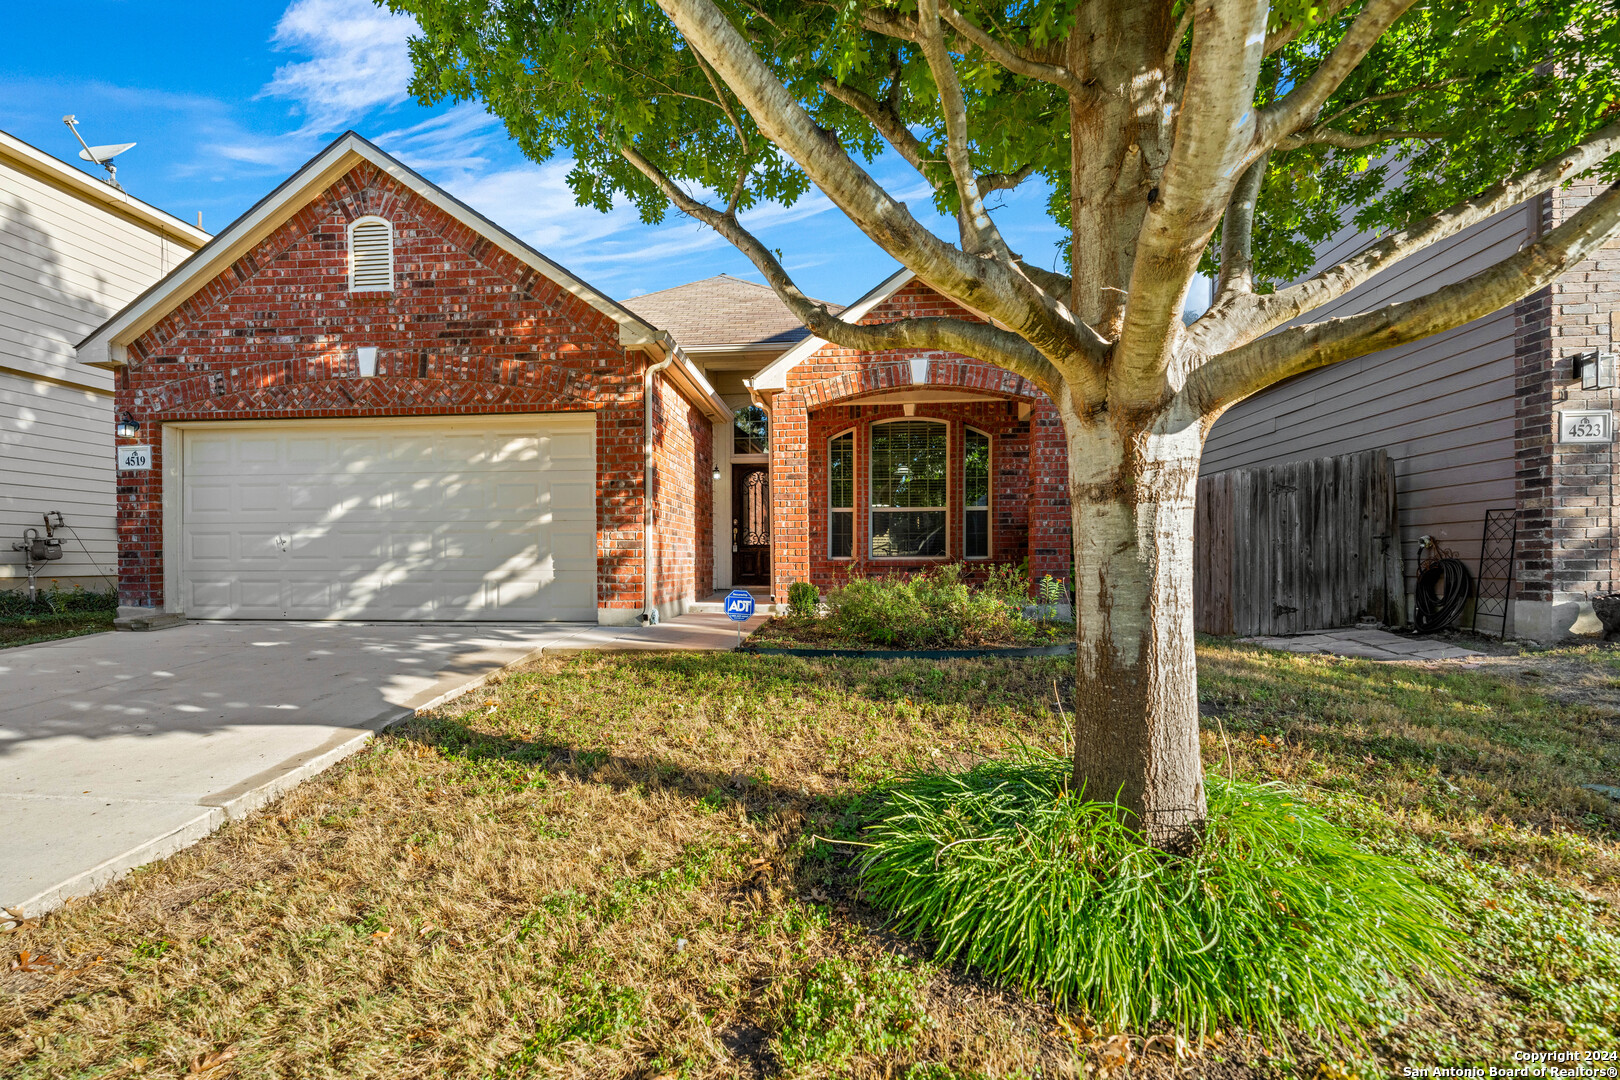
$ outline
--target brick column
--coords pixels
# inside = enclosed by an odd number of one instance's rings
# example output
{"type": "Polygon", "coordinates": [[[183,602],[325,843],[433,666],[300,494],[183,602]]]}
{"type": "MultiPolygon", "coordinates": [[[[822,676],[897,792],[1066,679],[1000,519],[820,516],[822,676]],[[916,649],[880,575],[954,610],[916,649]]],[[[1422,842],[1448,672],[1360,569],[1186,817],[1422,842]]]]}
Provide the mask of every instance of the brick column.
{"type": "Polygon", "coordinates": [[[1054,405],[1043,399],[1034,404],[1030,418],[1029,470],[1031,479],[1029,507],[1029,567],[1032,586],[1048,573],[1067,584],[1071,569],[1071,540],[1072,518],[1070,510],[1066,442],[1061,420],[1054,405]]]}
{"type": "Polygon", "coordinates": [[[789,587],[795,582],[810,580],[809,549],[809,427],[807,401],[801,392],[785,391],[774,396],[770,408],[771,435],[770,478],[772,522],[771,580],[773,601],[786,604],[789,587]]]}
{"type": "MultiPolygon", "coordinates": [[[[1568,635],[1602,633],[1590,603],[1591,594],[1612,591],[1618,586],[1615,494],[1620,486],[1614,444],[1559,443],[1557,414],[1565,410],[1615,410],[1617,403],[1615,390],[1583,391],[1573,375],[1574,355],[1617,348],[1616,316],[1620,309],[1620,242],[1614,241],[1552,285],[1516,305],[1516,429],[1518,525],[1513,633],[1550,642],[1568,635]]],[[[1602,186],[1590,181],[1542,198],[1542,231],[1562,222],[1598,193],[1602,186]]]]}

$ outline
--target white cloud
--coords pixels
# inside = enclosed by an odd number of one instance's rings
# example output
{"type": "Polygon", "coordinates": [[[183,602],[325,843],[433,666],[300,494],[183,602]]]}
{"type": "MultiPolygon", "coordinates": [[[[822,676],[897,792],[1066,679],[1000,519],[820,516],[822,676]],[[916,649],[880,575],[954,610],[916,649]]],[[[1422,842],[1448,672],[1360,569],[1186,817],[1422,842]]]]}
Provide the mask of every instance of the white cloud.
{"type": "Polygon", "coordinates": [[[447,111],[407,127],[383,132],[373,137],[373,141],[419,171],[433,176],[442,184],[452,177],[479,175],[487,171],[493,157],[502,154],[503,130],[499,120],[488,113],[479,102],[458,103],[447,111]]]}
{"type": "Polygon", "coordinates": [[[318,134],[336,132],[379,108],[396,105],[408,99],[407,86],[411,71],[406,39],[418,29],[412,17],[390,13],[367,0],[294,0],[280,18],[271,41],[276,48],[299,51],[310,58],[280,66],[260,94],[292,101],[303,118],[303,133],[318,134]]]}

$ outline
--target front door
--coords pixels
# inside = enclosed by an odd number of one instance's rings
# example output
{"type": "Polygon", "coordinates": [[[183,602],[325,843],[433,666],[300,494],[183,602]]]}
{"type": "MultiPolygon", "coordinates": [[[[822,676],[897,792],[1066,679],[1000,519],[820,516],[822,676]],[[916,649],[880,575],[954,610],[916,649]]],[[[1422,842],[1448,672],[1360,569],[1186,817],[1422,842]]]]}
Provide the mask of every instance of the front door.
{"type": "Polygon", "coordinates": [[[767,467],[758,465],[733,466],[732,506],[733,583],[737,585],[768,585],[770,581],[770,499],[767,467]]]}

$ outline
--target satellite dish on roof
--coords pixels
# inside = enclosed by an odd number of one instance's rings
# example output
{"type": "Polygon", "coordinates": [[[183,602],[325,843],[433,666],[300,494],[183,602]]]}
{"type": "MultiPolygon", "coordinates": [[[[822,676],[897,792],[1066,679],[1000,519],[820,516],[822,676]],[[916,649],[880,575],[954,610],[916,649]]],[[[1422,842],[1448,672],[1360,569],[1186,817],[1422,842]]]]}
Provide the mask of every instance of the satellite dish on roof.
{"type": "Polygon", "coordinates": [[[137,143],[106,144],[93,147],[87,145],[77,130],[76,116],[70,114],[63,117],[63,123],[70,127],[81,146],[80,159],[100,165],[109,172],[105,181],[118,190],[123,190],[116,178],[117,168],[111,162],[114,157],[134,147],[137,143]]]}
{"type": "Polygon", "coordinates": [[[100,145],[82,149],[79,154],[80,159],[103,165],[114,157],[138,145],[134,142],[127,143],[100,145]]]}

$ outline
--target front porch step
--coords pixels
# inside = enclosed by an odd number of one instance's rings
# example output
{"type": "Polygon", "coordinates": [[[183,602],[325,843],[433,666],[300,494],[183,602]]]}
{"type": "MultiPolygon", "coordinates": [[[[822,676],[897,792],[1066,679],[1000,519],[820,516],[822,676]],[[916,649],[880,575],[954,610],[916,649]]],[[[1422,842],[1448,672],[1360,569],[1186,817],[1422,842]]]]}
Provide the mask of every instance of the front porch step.
{"type": "MultiPolygon", "coordinates": [[[[723,600],[692,602],[687,609],[688,613],[713,614],[726,614],[723,600]]],[[[756,601],[756,614],[775,615],[785,615],[788,611],[787,605],[769,603],[756,601]]]]}

